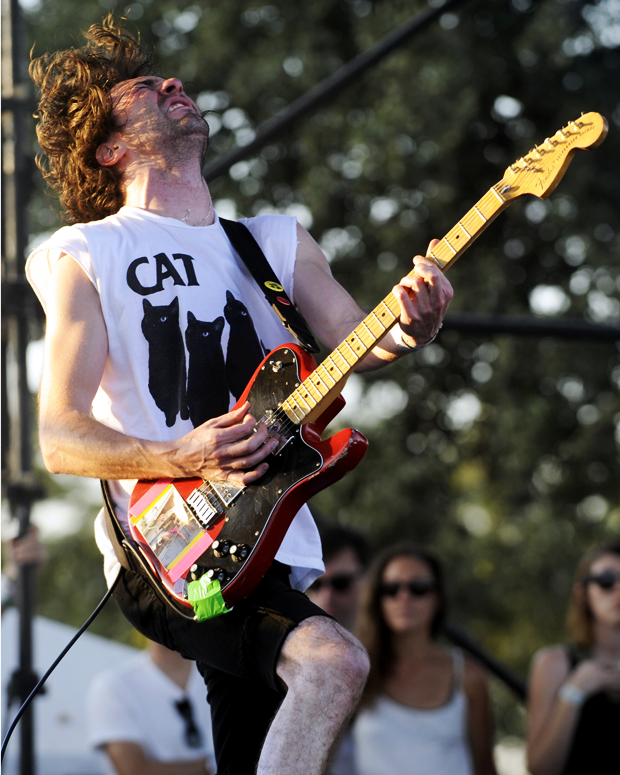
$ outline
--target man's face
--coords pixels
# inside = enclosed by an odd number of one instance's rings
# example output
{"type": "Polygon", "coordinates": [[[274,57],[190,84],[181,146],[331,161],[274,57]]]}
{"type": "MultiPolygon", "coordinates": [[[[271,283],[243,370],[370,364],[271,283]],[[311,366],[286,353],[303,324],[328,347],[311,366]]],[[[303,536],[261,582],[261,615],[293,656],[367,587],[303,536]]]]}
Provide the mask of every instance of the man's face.
{"type": "Polygon", "coordinates": [[[363,567],[358,558],[356,553],[352,548],[346,547],[325,562],[326,569],[324,574],[306,591],[311,600],[345,627],[350,630],[354,629],[362,583],[363,567]]]}
{"type": "Polygon", "coordinates": [[[182,84],[177,78],[165,79],[154,76],[145,76],[120,82],[109,91],[114,105],[113,113],[118,127],[117,133],[135,154],[151,156],[171,154],[190,151],[186,141],[193,137],[203,156],[208,142],[209,129],[196,104],[184,93],[182,84]]]}

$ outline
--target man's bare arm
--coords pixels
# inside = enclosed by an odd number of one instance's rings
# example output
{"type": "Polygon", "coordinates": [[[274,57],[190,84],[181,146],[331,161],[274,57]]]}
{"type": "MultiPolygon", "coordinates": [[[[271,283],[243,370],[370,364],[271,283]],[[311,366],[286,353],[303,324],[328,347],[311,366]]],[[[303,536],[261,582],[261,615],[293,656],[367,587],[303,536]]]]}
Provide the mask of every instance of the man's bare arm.
{"type": "MultiPolygon", "coordinates": [[[[335,348],[367,315],[333,277],[325,256],[317,244],[303,227],[298,226],[298,244],[294,291],[295,300],[311,328],[328,347],[335,348]]],[[[437,332],[453,295],[451,285],[433,261],[417,255],[413,260],[417,275],[404,277],[393,291],[399,302],[401,309],[400,323],[389,332],[365,359],[357,371],[368,371],[380,368],[404,354],[400,341],[401,330],[415,344],[423,344],[429,341],[437,332]]]]}
{"type": "Polygon", "coordinates": [[[119,775],[209,775],[210,770],[207,766],[205,757],[187,761],[161,762],[147,759],[140,744],[129,742],[115,742],[106,745],[106,751],[119,775]]]}
{"type": "Polygon", "coordinates": [[[154,442],[130,437],[98,422],[90,414],[92,402],[101,380],[107,356],[107,333],[98,294],[84,272],[72,258],[63,256],[52,271],[47,300],[47,326],[45,359],[40,395],[40,442],[45,465],[51,471],[99,478],[118,479],[197,476],[228,479],[247,484],[263,475],[268,467],[262,462],[277,442],[268,439],[263,425],[253,434],[255,422],[249,411],[249,405],[208,421],[181,438],[170,442],[154,442]]]}

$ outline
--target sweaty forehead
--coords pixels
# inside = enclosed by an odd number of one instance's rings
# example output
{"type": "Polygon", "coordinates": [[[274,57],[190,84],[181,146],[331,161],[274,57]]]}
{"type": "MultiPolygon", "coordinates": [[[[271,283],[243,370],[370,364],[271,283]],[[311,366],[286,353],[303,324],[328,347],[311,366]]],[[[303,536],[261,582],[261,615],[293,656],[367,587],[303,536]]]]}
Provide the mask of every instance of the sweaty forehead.
{"type": "Polygon", "coordinates": [[[164,78],[155,76],[145,76],[121,81],[111,88],[109,94],[114,99],[120,99],[129,94],[132,90],[138,86],[145,86],[149,88],[155,88],[165,80],[164,78]]]}

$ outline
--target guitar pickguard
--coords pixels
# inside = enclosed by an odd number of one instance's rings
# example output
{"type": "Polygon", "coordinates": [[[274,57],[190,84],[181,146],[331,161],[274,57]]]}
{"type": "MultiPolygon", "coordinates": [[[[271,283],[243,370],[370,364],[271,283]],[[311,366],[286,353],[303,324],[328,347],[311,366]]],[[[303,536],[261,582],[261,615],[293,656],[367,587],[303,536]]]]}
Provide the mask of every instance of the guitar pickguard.
{"type": "MultiPolygon", "coordinates": [[[[266,424],[271,435],[279,439],[279,448],[265,460],[270,468],[261,479],[245,488],[226,511],[225,522],[218,537],[218,547],[228,541],[234,546],[247,546],[247,557],[240,562],[231,557],[229,553],[217,558],[211,546],[196,563],[202,568],[221,569],[227,575],[222,584],[223,594],[227,599],[227,589],[241,570],[254,563],[254,553],[260,543],[266,526],[280,503],[292,487],[319,471],[324,461],[320,452],[304,440],[302,426],[293,424],[278,407],[301,381],[300,365],[292,348],[283,348],[276,351],[258,371],[247,394],[253,416],[266,424]]],[[[247,399],[243,396],[240,403],[247,399]]]]}

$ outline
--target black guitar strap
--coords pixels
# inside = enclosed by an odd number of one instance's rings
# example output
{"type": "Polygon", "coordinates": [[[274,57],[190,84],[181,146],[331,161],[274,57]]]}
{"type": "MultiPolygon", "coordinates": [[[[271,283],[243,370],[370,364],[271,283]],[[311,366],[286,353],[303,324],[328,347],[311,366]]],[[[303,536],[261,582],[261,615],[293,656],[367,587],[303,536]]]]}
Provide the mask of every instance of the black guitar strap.
{"type": "Polygon", "coordinates": [[[235,251],[263,292],[265,297],[287,329],[295,336],[306,351],[314,353],[319,352],[319,348],[305,321],[291,301],[268,261],[259,245],[247,227],[242,223],[219,218],[220,222],[230,241],[235,251]]]}

